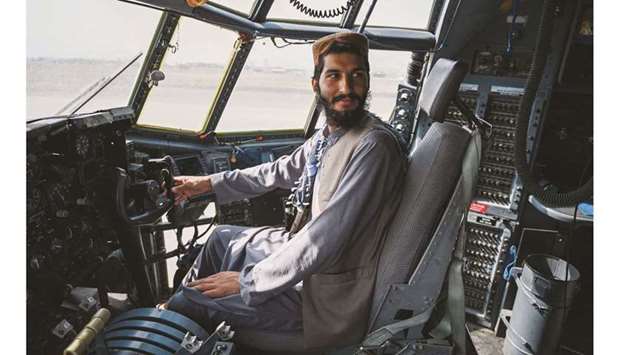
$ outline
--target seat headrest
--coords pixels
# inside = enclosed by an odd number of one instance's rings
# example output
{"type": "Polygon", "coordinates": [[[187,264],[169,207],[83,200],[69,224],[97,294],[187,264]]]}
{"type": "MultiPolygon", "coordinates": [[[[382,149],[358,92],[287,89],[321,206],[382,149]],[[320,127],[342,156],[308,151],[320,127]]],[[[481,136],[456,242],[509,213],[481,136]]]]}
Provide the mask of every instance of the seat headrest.
{"type": "Polygon", "coordinates": [[[436,122],[443,122],[447,110],[451,101],[456,95],[468,69],[468,65],[464,62],[460,61],[453,61],[445,58],[441,58],[435,63],[423,84],[419,102],[420,111],[427,115],[430,119],[436,122]]]}

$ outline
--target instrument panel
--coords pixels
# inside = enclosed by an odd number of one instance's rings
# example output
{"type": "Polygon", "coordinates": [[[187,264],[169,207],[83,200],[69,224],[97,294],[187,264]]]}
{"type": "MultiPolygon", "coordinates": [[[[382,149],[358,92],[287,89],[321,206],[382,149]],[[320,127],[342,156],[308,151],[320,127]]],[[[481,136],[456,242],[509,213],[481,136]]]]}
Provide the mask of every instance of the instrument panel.
{"type": "Polygon", "coordinates": [[[104,281],[98,277],[109,279],[105,282],[111,289],[127,291],[127,285],[122,285],[123,268],[117,270],[117,283],[100,273],[118,260],[109,257],[120,246],[114,206],[111,196],[114,184],[112,169],[116,167],[126,167],[124,131],[130,126],[133,119],[133,112],[128,109],[115,109],[71,118],[44,119],[27,125],[27,195],[26,216],[28,225],[27,232],[27,315],[28,349],[30,353],[58,353],[84,324],[90,318],[97,302],[91,295],[84,296],[84,287],[95,289],[104,281]]]}
{"type": "MultiPolygon", "coordinates": [[[[137,134],[130,134],[132,153],[131,162],[169,154],[174,158],[178,171],[174,171],[174,175],[208,175],[236,169],[241,169],[273,161],[284,155],[292,153],[304,141],[302,137],[264,140],[243,139],[242,143],[222,139],[220,144],[208,145],[189,143],[170,144],[165,152],[161,151],[161,146],[144,137],[137,134]]],[[[285,225],[285,202],[291,191],[283,190],[276,190],[257,197],[224,204],[217,204],[217,220],[219,224],[229,224],[250,226],[273,225],[285,225]]]]}

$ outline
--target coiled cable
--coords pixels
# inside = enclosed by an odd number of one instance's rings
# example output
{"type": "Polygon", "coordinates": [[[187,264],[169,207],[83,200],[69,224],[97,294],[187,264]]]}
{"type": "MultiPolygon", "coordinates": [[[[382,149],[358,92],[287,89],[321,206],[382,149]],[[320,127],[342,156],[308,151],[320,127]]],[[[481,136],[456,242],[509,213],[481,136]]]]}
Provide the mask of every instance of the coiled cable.
{"type": "Polygon", "coordinates": [[[311,8],[307,6],[299,0],[289,0],[289,3],[299,11],[304,14],[311,17],[318,18],[331,18],[336,17],[342,15],[348,11],[351,6],[356,4],[360,0],[347,0],[346,5],[344,5],[330,9],[318,10],[311,8]]]}

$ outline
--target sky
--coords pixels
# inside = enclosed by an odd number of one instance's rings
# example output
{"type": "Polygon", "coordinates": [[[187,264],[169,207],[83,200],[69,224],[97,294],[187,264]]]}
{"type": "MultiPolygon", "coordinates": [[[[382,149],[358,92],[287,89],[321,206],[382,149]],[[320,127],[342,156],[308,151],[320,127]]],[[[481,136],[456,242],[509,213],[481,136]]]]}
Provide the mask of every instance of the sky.
{"type": "MultiPolygon", "coordinates": [[[[146,51],[161,13],[156,10],[112,0],[46,0],[26,0],[27,22],[27,57],[79,58],[96,59],[126,60],[140,51],[146,51]]],[[[228,60],[236,34],[192,19],[185,19],[181,26],[179,41],[183,49],[183,54],[169,59],[171,63],[178,62],[195,61],[197,57],[214,63],[222,63],[228,60]]],[[[386,0],[378,2],[369,23],[380,25],[390,24],[400,26],[425,27],[433,0],[386,0]]],[[[273,51],[263,51],[252,55],[250,61],[259,64],[268,62],[274,66],[299,68],[299,58],[308,54],[309,46],[298,46],[288,50],[286,55],[273,56],[273,51]]],[[[276,0],[272,8],[270,17],[280,17],[312,20],[299,12],[290,5],[288,0],[276,0]]],[[[248,13],[254,0],[219,0],[214,2],[248,13]]],[[[324,9],[346,3],[346,0],[303,0],[304,3],[317,9],[324,9]]],[[[362,9],[361,14],[366,14],[367,3],[362,9]]],[[[265,45],[272,45],[269,41],[265,45]]]]}

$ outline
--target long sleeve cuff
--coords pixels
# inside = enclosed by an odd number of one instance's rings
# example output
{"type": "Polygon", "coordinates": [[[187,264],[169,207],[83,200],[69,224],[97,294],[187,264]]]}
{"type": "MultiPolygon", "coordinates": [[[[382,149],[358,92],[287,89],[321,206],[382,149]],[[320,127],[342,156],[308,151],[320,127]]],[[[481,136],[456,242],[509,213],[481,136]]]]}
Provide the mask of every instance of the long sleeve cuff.
{"type": "Polygon", "coordinates": [[[225,179],[224,174],[227,172],[220,172],[208,176],[211,181],[211,183],[212,191],[218,196],[223,194],[223,186],[225,183],[225,179]]]}
{"type": "Polygon", "coordinates": [[[255,291],[255,282],[253,278],[253,272],[254,264],[251,264],[244,267],[241,271],[239,279],[240,287],[240,295],[243,301],[247,305],[252,305],[257,303],[255,299],[254,300],[251,294],[255,291]]]}

